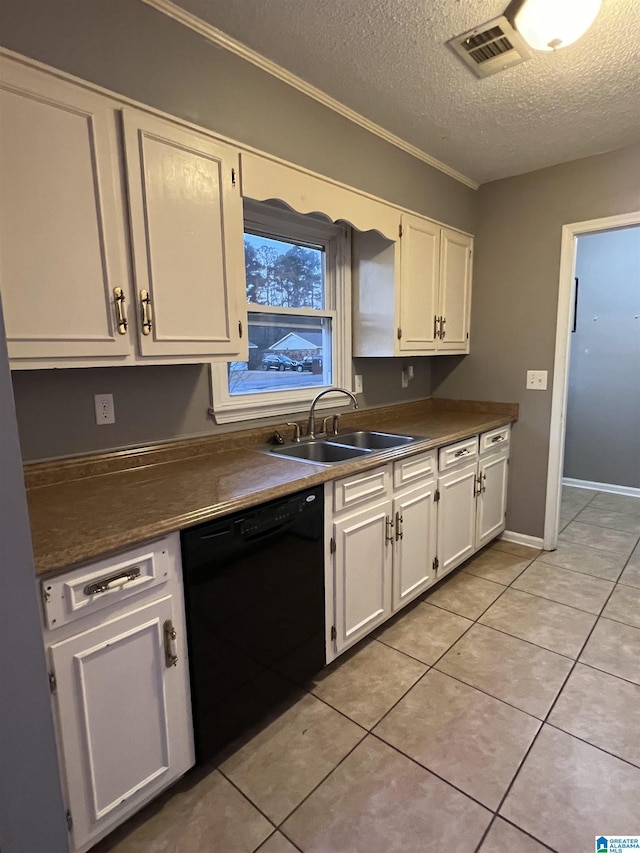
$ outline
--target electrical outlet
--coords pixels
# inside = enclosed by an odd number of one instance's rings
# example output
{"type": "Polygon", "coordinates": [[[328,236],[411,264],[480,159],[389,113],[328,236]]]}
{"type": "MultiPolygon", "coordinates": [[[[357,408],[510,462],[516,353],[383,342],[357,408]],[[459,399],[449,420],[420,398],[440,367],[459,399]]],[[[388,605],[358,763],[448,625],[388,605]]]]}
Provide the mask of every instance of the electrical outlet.
{"type": "Polygon", "coordinates": [[[98,394],[94,396],[95,416],[97,425],[114,424],[115,420],[114,402],[112,394],[98,394]]]}
{"type": "Polygon", "coordinates": [[[363,393],[363,379],[362,375],[354,375],[354,393],[358,394],[359,393],[363,393]]]}
{"type": "Polygon", "coordinates": [[[531,390],[547,390],[548,372],[545,370],[527,370],[526,389],[531,390]]]}
{"type": "Polygon", "coordinates": [[[401,387],[403,388],[407,388],[409,384],[410,377],[409,374],[408,369],[403,369],[401,375],[401,387]]]}

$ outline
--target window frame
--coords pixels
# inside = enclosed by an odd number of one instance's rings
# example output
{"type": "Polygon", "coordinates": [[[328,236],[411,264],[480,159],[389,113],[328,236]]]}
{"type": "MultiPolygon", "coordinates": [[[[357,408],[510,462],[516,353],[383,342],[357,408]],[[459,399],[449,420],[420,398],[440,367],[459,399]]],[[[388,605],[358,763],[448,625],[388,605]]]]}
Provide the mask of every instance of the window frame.
{"type": "MultiPolygon", "coordinates": [[[[314,396],[324,390],[338,386],[351,390],[352,380],[351,360],[352,346],[351,321],[351,228],[345,224],[331,222],[319,214],[299,214],[277,203],[258,202],[244,199],[244,230],[275,239],[325,247],[325,309],[319,309],[266,306],[246,301],[247,312],[296,316],[328,317],[331,321],[331,346],[332,384],[243,394],[230,394],[228,380],[228,362],[212,362],[210,366],[212,413],[217,423],[228,423],[253,419],[296,414],[307,410],[314,396]]],[[[342,406],[344,401],[329,397],[329,401],[321,400],[318,409],[342,406]]]]}

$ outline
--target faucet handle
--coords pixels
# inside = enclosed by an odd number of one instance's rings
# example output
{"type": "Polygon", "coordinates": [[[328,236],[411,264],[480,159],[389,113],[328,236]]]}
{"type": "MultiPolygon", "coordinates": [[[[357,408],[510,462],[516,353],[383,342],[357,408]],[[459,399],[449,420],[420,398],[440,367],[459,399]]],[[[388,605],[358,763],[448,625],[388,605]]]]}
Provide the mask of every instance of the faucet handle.
{"type": "Polygon", "coordinates": [[[340,415],[341,414],[337,413],[333,415],[332,424],[332,431],[334,435],[338,434],[340,418],[340,415]]]}
{"type": "Polygon", "coordinates": [[[332,416],[330,415],[325,417],[324,416],[322,423],[322,432],[326,434],[330,433],[329,432],[329,428],[328,425],[330,420],[332,420],[332,416]]]}
{"type": "Polygon", "coordinates": [[[291,426],[294,428],[293,441],[296,442],[300,442],[301,433],[299,424],[295,422],[287,422],[287,426],[291,426]]]}

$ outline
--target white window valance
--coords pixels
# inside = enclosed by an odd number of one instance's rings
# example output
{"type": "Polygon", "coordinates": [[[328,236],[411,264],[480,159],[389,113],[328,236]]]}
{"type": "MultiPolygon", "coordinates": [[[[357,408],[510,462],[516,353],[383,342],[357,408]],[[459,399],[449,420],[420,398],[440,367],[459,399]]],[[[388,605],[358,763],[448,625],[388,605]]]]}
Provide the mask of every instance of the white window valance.
{"type": "Polygon", "coordinates": [[[398,240],[401,213],[399,209],[355,190],[292,165],[251,153],[242,152],[241,157],[242,196],[259,201],[279,200],[298,213],[318,213],[327,217],[333,222],[345,221],[359,231],[377,231],[390,240],[398,240]]]}

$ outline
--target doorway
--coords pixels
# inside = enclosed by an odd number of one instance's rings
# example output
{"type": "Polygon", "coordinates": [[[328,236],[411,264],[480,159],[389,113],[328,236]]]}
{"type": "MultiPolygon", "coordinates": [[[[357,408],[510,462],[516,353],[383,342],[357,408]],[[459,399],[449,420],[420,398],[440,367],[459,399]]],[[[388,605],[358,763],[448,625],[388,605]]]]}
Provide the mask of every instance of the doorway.
{"type": "Polygon", "coordinates": [[[549,446],[549,455],[543,548],[553,550],[557,544],[567,419],[570,349],[574,315],[577,241],[580,236],[640,225],[640,210],[631,213],[597,220],[568,224],[563,227],[562,235],[556,339],[549,446]]]}

